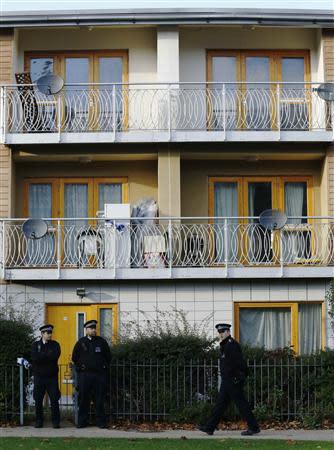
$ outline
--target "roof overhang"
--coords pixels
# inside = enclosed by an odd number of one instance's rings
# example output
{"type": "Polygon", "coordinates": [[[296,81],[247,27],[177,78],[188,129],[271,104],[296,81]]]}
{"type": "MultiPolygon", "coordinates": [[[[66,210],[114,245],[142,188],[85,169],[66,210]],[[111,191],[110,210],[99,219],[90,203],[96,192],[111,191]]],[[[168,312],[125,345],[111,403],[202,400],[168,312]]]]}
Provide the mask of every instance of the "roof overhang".
{"type": "Polygon", "coordinates": [[[334,10],[286,10],[270,9],[266,10],[260,9],[224,9],[220,8],[210,9],[154,9],[94,10],[70,11],[40,11],[2,12],[0,28],[39,27],[107,26],[132,25],[226,25],[252,25],[294,27],[334,28],[334,10]]]}

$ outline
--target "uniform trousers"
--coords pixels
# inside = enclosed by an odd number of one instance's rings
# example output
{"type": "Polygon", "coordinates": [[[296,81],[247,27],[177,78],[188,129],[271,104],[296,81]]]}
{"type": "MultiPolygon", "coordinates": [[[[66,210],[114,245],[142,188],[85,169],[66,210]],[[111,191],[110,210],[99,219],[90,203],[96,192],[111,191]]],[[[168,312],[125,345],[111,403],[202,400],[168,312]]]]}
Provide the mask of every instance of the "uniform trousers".
{"type": "Polygon", "coordinates": [[[34,395],[36,415],[36,423],[43,424],[43,401],[46,391],[49,397],[51,405],[51,417],[53,425],[59,425],[60,419],[59,405],[60,393],[58,385],[58,375],[52,376],[34,375],[34,395]]]}
{"type": "Polygon", "coordinates": [[[106,394],[106,372],[100,372],[84,371],[78,373],[78,388],[79,392],[78,401],[79,410],[78,415],[78,426],[87,426],[92,393],[94,397],[96,416],[96,424],[99,426],[106,426],[106,418],[104,405],[106,394]]]}
{"type": "Polygon", "coordinates": [[[242,417],[247,423],[249,429],[254,430],[258,429],[259,427],[255,417],[252,412],[252,411],[244,394],[243,387],[244,383],[242,382],[234,383],[232,379],[223,379],[222,381],[218,398],[213,410],[212,414],[207,422],[206,427],[210,430],[214,431],[221,419],[222,415],[226,410],[231,401],[232,400],[236,405],[242,417]]]}

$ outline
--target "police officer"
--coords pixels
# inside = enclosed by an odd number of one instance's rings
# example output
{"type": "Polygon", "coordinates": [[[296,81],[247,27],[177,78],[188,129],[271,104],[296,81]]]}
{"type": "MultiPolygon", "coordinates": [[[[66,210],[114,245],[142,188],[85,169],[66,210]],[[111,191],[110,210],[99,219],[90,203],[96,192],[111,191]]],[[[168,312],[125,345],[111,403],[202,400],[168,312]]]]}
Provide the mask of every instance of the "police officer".
{"type": "Polygon", "coordinates": [[[96,320],[89,320],[84,325],[86,336],[79,339],[74,347],[72,355],[72,360],[78,373],[78,386],[79,394],[78,403],[79,407],[77,428],[82,428],[86,427],[88,423],[88,417],[91,397],[91,393],[94,392],[96,416],[96,425],[101,428],[106,428],[107,422],[104,407],[104,402],[106,394],[107,378],[107,370],[110,364],[111,356],[109,346],[105,339],[96,335],[96,320]]]}
{"type": "Polygon", "coordinates": [[[200,430],[212,436],[218,424],[224,411],[225,411],[231,400],[236,404],[242,417],[248,423],[248,429],[240,433],[245,436],[250,436],[260,432],[259,426],[246,399],[243,391],[243,387],[247,374],[247,366],[243,358],[241,349],[239,343],[232,338],[230,334],[231,324],[220,323],[215,326],[220,336],[220,357],[221,385],[218,399],[215,405],[211,416],[204,426],[199,427],[200,430]]]}
{"type": "Polygon", "coordinates": [[[49,324],[45,324],[38,329],[41,331],[41,338],[37,341],[33,343],[31,353],[33,376],[34,374],[34,395],[36,415],[36,419],[35,428],[43,428],[43,401],[46,391],[48,395],[51,403],[51,415],[53,428],[60,428],[60,418],[59,405],[60,393],[58,385],[58,360],[61,353],[60,344],[52,339],[53,325],[49,324]]]}

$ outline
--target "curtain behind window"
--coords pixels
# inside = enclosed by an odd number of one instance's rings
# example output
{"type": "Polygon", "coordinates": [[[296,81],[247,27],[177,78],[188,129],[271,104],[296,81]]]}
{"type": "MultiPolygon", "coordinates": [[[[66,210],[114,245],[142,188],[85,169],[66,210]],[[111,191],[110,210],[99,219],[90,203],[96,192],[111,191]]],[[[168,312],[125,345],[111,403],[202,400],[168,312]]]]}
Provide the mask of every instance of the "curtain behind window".
{"type": "MultiPolygon", "coordinates": [[[[307,182],[286,182],[284,185],[284,198],[285,212],[287,216],[298,216],[288,220],[288,224],[299,225],[308,221],[299,217],[307,215],[307,182]]],[[[283,231],[283,262],[295,262],[295,258],[305,258],[310,257],[310,242],[311,237],[309,231],[303,229],[299,227],[291,230],[287,227],[286,231],[283,231]]]]}
{"type": "MultiPolygon", "coordinates": [[[[64,214],[66,218],[87,218],[88,214],[88,184],[66,183],[64,187],[64,214]]],[[[72,265],[76,264],[83,259],[82,250],[80,244],[81,240],[80,236],[85,237],[88,224],[88,220],[74,220],[65,222],[65,239],[64,243],[65,253],[65,263],[72,265]]]]}
{"type": "MultiPolygon", "coordinates": [[[[48,221],[49,231],[45,236],[38,240],[29,239],[27,243],[28,248],[25,258],[27,264],[31,266],[49,266],[56,263],[55,246],[54,235],[52,231],[51,222],[48,221]]],[[[52,218],[52,184],[34,183],[29,185],[28,212],[29,218],[52,218]]]]}
{"type": "MultiPolygon", "coordinates": [[[[215,236],[216,258],[216,262],[224,262],[226,257],[228,262],[232,262],[237,259],[238,237],[237,239],[238,220],[236,219],[227,221],[227,233],[224,232],[224,220],[215,219],[215,236]],[[224,241],[224,236],[227,236],[227,242],[224,241]]],[[[238,217],[238,191],[237,182],[220,182],[214,184],[214,215],[217,217],[238,217]]]]}
{"type": "Polygon", "coordinates": [[[240,343],[246,344],[246,343],[252,346],[264,347],[268,349],[282,348],[291,345],[291,313],[290,308],[240,308],[239,320],[240,328],[240,343]]]}
{"type": "Polygon", "coordinates": [[[321,350],[321,321],[322,309],[321,304],[299,304],[298,308],[299,314],[299,350],[301,354],[310,354],[315,352],[321,350]]]}
{"type": "Polygon", "coordinates": [[[112,183],[114,184],[108,183],[100,183],[99,186],[99,210],[103,211],[104,209],[104,205],[107,204],[114,203],[119,204],[117,203],[122,203],[122,185],[119,183],[112,183]]]}
{"type": "Polygon", "coordinates": [[[30,218],[51,218],[52,214],[52,188],[51,184],[34,184],[29,184],[29,211],[28,213],[30,218]]]}

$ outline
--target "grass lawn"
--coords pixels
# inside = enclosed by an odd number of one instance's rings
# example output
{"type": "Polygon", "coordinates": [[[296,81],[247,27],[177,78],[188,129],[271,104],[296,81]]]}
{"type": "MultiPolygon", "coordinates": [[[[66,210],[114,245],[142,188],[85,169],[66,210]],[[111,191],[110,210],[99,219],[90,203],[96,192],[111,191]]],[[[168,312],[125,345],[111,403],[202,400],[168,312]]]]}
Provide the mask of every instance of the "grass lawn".
{"type": "Polygon", "coordinates": [[[245,440],[225,439],[213,440],[207,439],[203,440],[181,439],[119,439],[112,438],[108,439],[100,438],[93,439],[85,438],[0,438],[0,450],[17,450],[21,449],[34,450],[59,449],[66,450],[78,449],[83,450],[124,449],[129,450],[133,449],[146,450],[164,450],[187,449],[191,450],[202,449],[208,450],[212,449],[227,450],[250,449],[259,450],[264,449],[276,450],[290,448],[294,450],[300,449],[305,450],[334,449],[334,442],[306,442],[287,440],[278,441],[270,440],[245,440]]]}

